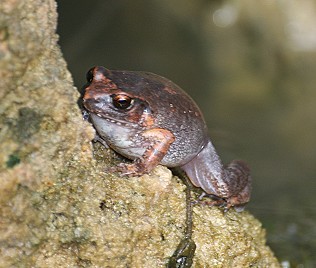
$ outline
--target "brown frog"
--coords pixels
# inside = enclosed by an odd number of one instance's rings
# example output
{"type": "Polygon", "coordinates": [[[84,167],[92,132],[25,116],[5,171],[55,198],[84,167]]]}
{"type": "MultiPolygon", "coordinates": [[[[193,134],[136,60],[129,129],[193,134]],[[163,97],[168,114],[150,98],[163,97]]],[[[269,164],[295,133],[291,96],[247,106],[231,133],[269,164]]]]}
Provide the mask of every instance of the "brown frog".
{"type": "Polygon", "coordinates": [[[214,201],[209,204],[224,205],[228,208],[234,206],[238,207],[248,202],[250,198],[250,186],[251,180],[248,166],[240,160],[234,160],[228,166],[223,165],[208,135],[207,127],[202,114],[195,102],[179,87],[169,80],[155,74],[146,72],[119,71],[109,70],[100,65],[89,70],[87,77],[88,83],[85,89],[83,104],[90,116],[92,122],[101,138],[114,150],[134,162],[128,164],[120,164],[119,169],[124,175],[137,176],[150,172],[158,163],[170,167],[178,167],[186,173],[194,186],[202,188],[205,193],[214,197],[214,201]]]}

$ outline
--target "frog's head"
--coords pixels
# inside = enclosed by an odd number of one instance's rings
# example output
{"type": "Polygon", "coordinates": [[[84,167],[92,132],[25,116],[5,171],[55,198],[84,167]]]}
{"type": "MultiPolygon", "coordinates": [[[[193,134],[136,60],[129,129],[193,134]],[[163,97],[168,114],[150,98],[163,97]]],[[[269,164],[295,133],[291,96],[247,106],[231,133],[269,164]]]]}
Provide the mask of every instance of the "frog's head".
{"type": "Polygon", "coordinates": [[[151,125],[153,121],[150,108],[146,101],[138,97],[133,93],[133,89],[128,90],[128,74],[125,78],[123,73],[113,75],[113,71],[107,69],[101,66],[97,66],[90,69],[87,74],[87,79],[88,83],[85,89],[83,100],[83,105],[90,114],[119,125],[128,125],[132,127],[136,127],[138,126],[145,127],[151,125]],[[124,89],[119,87],[123,80],[124,82],[124,89]]]}

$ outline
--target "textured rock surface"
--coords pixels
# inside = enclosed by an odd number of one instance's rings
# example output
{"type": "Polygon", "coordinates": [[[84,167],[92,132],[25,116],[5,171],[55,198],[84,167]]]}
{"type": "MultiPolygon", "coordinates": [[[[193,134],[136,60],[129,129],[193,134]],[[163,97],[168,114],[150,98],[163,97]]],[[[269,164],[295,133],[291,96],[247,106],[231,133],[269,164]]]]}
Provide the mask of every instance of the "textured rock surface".
{"type": "MultiPolygon", "coordinates": [[[[94,153],[90,141],[94,135],[93,129],[81,117],[77,102],[79,95],[73,86],[71,77],[57,45],[56,26],[56,5],[54,1],[31,0],[27,1],[3,0],[0,6],[0,193],[0,267],[164,267],[183,236],[185,225],[185,186],[164,167],[157,167],[152,174],[137,178],[122,178],[116,174],[107,174],[104,167],[122,160],[96,143],[94,153]]],[[[225,214],[217,208],[194,206],[194,239],[197,245],[193,267],[279,267],[277,261],[265,243],[265,234],[260,223],[247,212],[239,213],[232,211],[225,214]]]]}

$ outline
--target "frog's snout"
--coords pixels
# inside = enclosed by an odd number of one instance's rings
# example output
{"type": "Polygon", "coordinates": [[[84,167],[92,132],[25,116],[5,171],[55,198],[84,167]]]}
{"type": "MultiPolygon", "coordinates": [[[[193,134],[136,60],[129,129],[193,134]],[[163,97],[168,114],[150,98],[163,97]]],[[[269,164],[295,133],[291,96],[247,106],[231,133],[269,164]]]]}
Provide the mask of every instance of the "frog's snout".
{"type": "Polygon", "coordinates": [[[108,104],[108,96],[98,96],[100,97],[88,98],[84,98],[83,100],[83,104],[86,109],[91,112],[94,111],[103,111],[106,107],[108,104]]]}

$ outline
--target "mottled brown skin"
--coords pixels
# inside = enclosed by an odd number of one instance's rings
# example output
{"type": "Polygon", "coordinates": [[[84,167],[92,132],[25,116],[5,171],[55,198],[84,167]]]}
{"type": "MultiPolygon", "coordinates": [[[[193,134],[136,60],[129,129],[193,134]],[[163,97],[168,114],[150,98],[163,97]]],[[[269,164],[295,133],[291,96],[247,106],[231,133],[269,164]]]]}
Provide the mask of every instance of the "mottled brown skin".
{"type": "Polygon", "coordinates": [[[167,79],[151,73],[144,72],[114,71],[99,66],[91,69],[87,75],[88,84],[85,89],[83,104],[88,113],[93,124],[101,138],[114,150],[124,156],[134,161],[130,164],[120,164],[119,169],[124,175],[137,176],[150,172],[156,166],[160,164],[170,167],[179,167],[184,170],[194,185],[203,189],[206,194],[216,197],[210,204],[218,205],[224,203],[226,207],[239,206],[248,202],[250,197],[250,176],[248,167],[244,162],[235,160],[228,165],[223,166],[217,153],[208,136],[206,123],[200,110],[193,100],[179,87],[167,79]]]}

